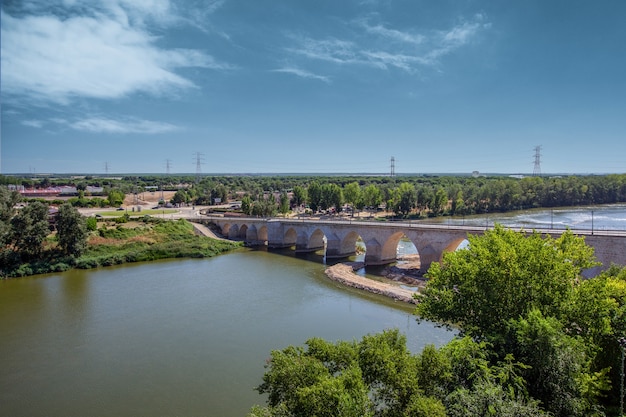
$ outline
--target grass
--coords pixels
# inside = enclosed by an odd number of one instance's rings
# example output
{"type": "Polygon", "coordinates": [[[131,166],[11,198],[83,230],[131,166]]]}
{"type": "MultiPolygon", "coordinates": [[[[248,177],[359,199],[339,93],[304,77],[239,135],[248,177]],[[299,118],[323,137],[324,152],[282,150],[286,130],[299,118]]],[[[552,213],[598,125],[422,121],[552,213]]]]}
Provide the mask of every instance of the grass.
{"type": "Polygon", "coordinates": [[[89,236],[87,248],[80,257],[62,256],[52,243],[37,260],[22,262],[16,254],[5,251],[1,260],[7,267],[0,269],[0,278],[18,277],[53,272],[59,272],[75,268],[88,269],[134,262],[138,262],[172,258],[203,258],[215,256],[242,246],[239,242],[224,241],[196,235],[192,224],[183,219],[171,221],[145,216],[142,221],[117,224],[112,221],[99,222],[99,228],[89,236]]]}

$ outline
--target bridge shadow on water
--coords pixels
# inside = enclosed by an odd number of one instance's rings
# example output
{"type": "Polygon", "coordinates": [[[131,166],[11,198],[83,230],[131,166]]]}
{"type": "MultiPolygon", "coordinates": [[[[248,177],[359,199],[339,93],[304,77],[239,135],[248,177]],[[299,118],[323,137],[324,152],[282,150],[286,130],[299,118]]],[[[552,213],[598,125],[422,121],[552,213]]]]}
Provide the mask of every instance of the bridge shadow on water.
{"type": "Polygon", "coordinates": [[[342,258],[327,258],[323,250],[312,252],[297,252],[293,248],[268,248],[267,246],[252,247],[250,250],[264,252],[306,261],[328,267],[342,263],[361,264],[361,267],[355,271],[356,274],[364,276],[367,275],[374,278],[383,278],[385,269],[398,263],[398,261],[384,265],[364,265],[365,254],[363,253],[342,258]]]}

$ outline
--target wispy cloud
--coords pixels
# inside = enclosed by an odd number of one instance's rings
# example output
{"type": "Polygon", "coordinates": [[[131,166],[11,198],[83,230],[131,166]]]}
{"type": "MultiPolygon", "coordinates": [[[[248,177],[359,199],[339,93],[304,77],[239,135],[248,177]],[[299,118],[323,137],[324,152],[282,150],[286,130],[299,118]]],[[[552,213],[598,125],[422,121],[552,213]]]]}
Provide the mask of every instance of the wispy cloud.
{"type": "Polygon", "coordinates": [[[302,78],[318,80],[322,81],[326,83],[330,83],[331,81],[329,77],[318,75],[298,68],[292,67],[283,68],[272,70],[272,72],[285,73],[292,74],[302,78]]]}
{"type": "Polygon", "coordinates": [[[12,15],[2,10],[2,60],[1,64],[3,93],[15,96],[35,98],[44,102],[69,104],[73,98],[117,99],[138,92],[161,95],[195,87],[194,83],[177,72],[179,68],[194,67],[221,70],[232,68],[227,64],[219,62],[203,51],[188,49],[165,49],[157,45],[157,38],[146,29],[146,21],[169,25],[176,19],[169,0],[114,0],[100,3],[83,0],[52,2],[24,1],[22,9],[12,15]]]}
{"type": "Polygon", "coordinates": [[[108,118],[94,117],[72,122],[66,122],[67,126],[75,130],[93,133],[101,133],[124,134],[132,133],[137,134],[155,134],[166,133],[179,130],[177,126],[167,123],[138,119],[116,120],[108,118]]]}
{"type": "Polygon", "coordinates": [[[446,30],[424,30],[421,34],[418,29],[402,30],[392,28],[382,24],[372,24],[367,20],[361,19],[353,21],[354,25],[363,32],[352,40],[332,38],[319,39],[298,35],[291,35],[292,39],[298,46],[286,49],[291,53],[306,57],[310,59],[319,60],[341,65],[363,65],[383,69],[395,68],[408,72],[413,72],[424,67],[433,67],[440,64],[441,58],[466,45],[473,41],[480,32],[490,27],[483,15],[477,14],[470,20],[466,20],[446,30]]]}
{"type": "Polygon", "coordinates": [[[359,20],[356,22],[365,29],[367,33],[373,34],[390,40],[419,45],[423,43],[426,39],[425,35],[393,29],[390,29],[381,24],[372,25],[371,26],[367,20],[359,20]]]}
{"type": "Polygon", "coordinates": [[[88,117],[60,118],[56,117],[38,120],[32,119],[20,121],[22,125],[38,129],[46,129],[52,132],[69,129],[77,131],[92,133],[119,134],[161,134],[181,130],[179,126],[165,122],[148,120],[131,117],[118,118],[99,116],[86,116],[88,117]]]}
{"type": "Polygon", "coordinates": [[[44,122],[40,120],[24,120],[20,122],[22,125],[35,128],[39,128],[43,127],[44,122]]]}

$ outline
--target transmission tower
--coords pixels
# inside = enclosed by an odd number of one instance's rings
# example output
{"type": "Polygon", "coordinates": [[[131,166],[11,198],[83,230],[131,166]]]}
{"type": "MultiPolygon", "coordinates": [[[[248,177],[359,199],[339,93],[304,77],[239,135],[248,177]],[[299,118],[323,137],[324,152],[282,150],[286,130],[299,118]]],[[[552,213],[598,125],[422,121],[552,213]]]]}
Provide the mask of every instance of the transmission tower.
{"type": "Polygon", "coordinates": [[[203,158],[204,154],[197,152],[193,155],[195,155],[196,167],[196,182],[199,182],[202,171],[201,170],[201,166],[203,163],[203,158]]]}
{"type": "Polygon", "coordinates": [[[106,176],[107,175],[109,174],[109,166],[108,162],[105,162],[104,167],[106,176]]]}
{"type": "Polygon", "coordinates": [[[171,160],[169,159],[167,159],[166,162],[166,174],[169,175],[170,173],[171,164],[171,160]]]}
{"type": "Polygon", "coordinates": [[[542,147],[543,146],[539,145],[534,148],[535,154],[534,159],[534,163],[533,176],[541,176],[541,149],[542,147]]]}
{"type": "Polygon", "coordinates": [[[392,156],[390,162],[390,177],[394,178],[395,176],[395,157],[392,156]]]}

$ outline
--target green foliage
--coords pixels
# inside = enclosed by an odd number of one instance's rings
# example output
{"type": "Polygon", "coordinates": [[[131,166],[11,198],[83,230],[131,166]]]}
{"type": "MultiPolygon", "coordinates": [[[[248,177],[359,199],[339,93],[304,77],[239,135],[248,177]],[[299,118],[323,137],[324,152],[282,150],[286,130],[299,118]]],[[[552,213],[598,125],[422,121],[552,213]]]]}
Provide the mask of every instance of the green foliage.
{"type": "Polygon", "coordinates": [[[110,206],[115,207],[119,206],[123,203],[125,195],[121,190],[117,189],[112,189],[108,192],[107,199],[110,206]]]}
{"type": "Polygon", "coordinates": [[[38,257],[43,252],[43,243],[49,233],[48,210],[48,205],[38,201],[35,201],[30,203],[16,214],[10,221],[10,229],[7,237],[7,241],[22,258],[26,260],[38,257]]]}
{"type": "Polygon", "coordinates": [[[279,208],[279,212],[284,215],[286,215],[289,211],[290,210],[289,199],[287,195],[288,194],[284,192],[280,194],[279,208]]]}
{"type": "Polygon", "coordinates": [[[268,394],[268,407],[254,407],[251,416],[349,415],[396,416],[571,416],[604,416],[603,405],[615,403],[616,395],[606,398],[619,379],[611,370],[620,356],[613,350],[626,325],[626,268],[613,268],[592,280],[581,279],[580,271],[594,265],[592,252],[581,239],[568,232],[558,239],[506,230],[499,226],[481,237],[471,238],[469,247],[446,256],[442,265],[434,265],[429,272],[430,280],[416,310],[432,319],[459,324],[462,335],[438,350],[430,344],[417,356],[408,352],[404,337],[395,330],[366,336],[358,342],[339,342],[332,344],[316,338],[309,340],[306,348],[291,347],[273,352],[259,392],[268,394]]]}
{"type": "Polygon", "coordinates": [[[10,229],[10,221],[15,213],[15,207],[22,199],[20,194],[15,191],[10,191],[4,186],[0,186],[0,245],[5,245],[8,241],[10,229]]]}
{"type": "Polygon", "coordinates": [[[103,227],[97,230],[100,236],[109,239],[114,239],[117,243],[107,244],[89,245],[82,256],[76,258],[68,256],[61,255],[59,251],[51,250],[43,252],[37,260],[22,264],[19,257],[13,252],[5,251],[0,254],[0,265],[6,265],[6,268],[0,269],[0,276],[4,278],[67,270],[72,267],[83,269],[87,269],[133,262],[148,261],[171,258],[198,258],[211,257],[239,247],[240,243],[216,240],[206,237],[198,236],[194,234],[192,225],[184,220],[168,221],[157,219],[151,219],[137,227],[131,228],[119,226],[115,228],[109,228],[103,227]]]}
{"type": "MultiPolygon", "coordinates": [[[[506,339],[508,351],[512,353],[516,358],[528,366],[523,370],[523,375],[528,384],[528,390],[531,396],[541,402],[543,407],[555,416],[577,416],[588,415],[590,410],[582,393],[581,381],[592,382],[600,389],[594,391],[598,393],[608,386],[605,381],[582,377],[588,373],[587,360],[584,347],[580,340],[567,335],[563,332],[560,322],[555,318],[550,317],[545,318],[538,309],[532,309],[525,318],[509,321],[510,333],[506,339]]],[[[587,398],[593,404],[597,403],[597,398],[587,398]]],[[[593,392],[587,388],[586,392],[593,392]]]]}
{"type": "Polygon", "coordinates": [[[86,247],[88,232],[85,218],[71,204],[67,203],[60,206],[56,218],[57,238],[61,249],[64,254],[78,257],[83,253],[86,247]]]}
{"type": "Polygon", "coordinates": [[[309,205],[313,212],[317,212],[318,210],[322,208],[322,191],[320,183],[317,181],[312,181],[307,188],[307,192],[309,200],[309,205]]]}
{"type": "Polygon", "coordinates": [[[307,194],[307,189],[302,186],[295,186],[293,189],[293,196],[291,202],[292,206],[298,207],[306,203],[308,197],[307,194]]]}
{"type": "Polygon", "coordinates": [[[592,248],[585,245],[583,238],[576,237],[569,230],[557,239],[535,233],[528,235],[522,232],[516,232],[497,225],[494,229],[486,232],[484,236],[468,236],[469,244],[468,248],[445,254],[442,264],[434,263],[428,271],[429,282],[417,307],[417,313],[420,317],[437,321],[457,324],[467,333],[477,337],[492,336],[503,334],[508,320],[523,316],[535,307],[548,316],[563,317],[564,306],[573,294],[573,288],[580,278],[581,271],[594,265],[592,248]]]}
{"type": "Polygon", "coordinates": [[[94,217],[90,217],[86,219],[86,227],[88,231],[96,231],[97,229],[97,219],[94,217]]]}

